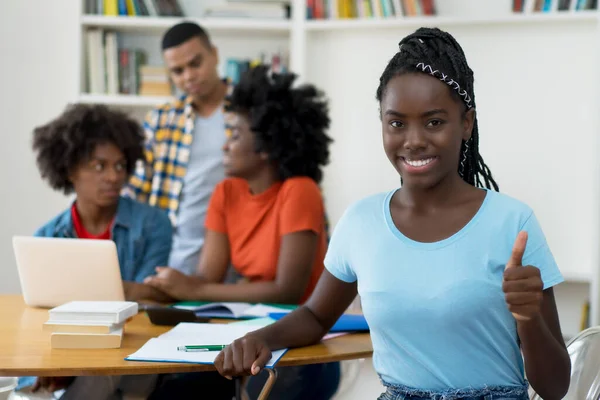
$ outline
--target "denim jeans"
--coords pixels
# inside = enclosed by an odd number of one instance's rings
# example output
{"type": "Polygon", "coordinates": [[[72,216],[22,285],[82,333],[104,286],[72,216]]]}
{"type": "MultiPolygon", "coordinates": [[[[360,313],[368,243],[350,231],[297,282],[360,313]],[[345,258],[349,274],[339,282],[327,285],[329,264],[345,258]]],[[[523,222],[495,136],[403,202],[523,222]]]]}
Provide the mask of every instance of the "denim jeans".
{"type": "MultiPolygon", "coordinates": [[[[337,361],[333,363],[310,365],[295,367],[277,367],[278,377],[269,397],[270,400],[328,400],[336,393],[340,380],[340,365],[337,361]]],[[[155,400],[188,399],[186,398],[220,400],[230,400],[234,394],[234,383],[220,375],[216,372],[207,372],[172,374],[161,375],[155,390],[148,399],[155,400]],[[195,393],[194,397],[190,397],[189,393],[195,393]]],[[[249,379],[246,390],[251,400],[256,400],[268,376],[268,372],[264,371],[258,375],[249,379]]]]}
{"type": "Polygon", "coordinates": [[[160,375],[155,389],[147,400],[196,399],[217,400],[231,400],[235,393],[235,389],[234,382],[223,377],[215,370],[210,372],[197,372],[187,373],[165,374],[160,375]]]}
{"type": "MultiPolygon", "coordinates": [[[[269,400],[302,400],[306,399],[315,400],[327,400],[331,399],[337,390],[340,382],[340,362],[332,362],[334,363],[319,364],[290,367],[283,367],[277,368],[278,377],[269,395],[269,400]]],[[[258,375],[250,378],[248,382],[247,390],[250,400],[256,400],[266,382],[268,375],[267,371],[263,371],[258,375]]]]}
{"type": "Polygon", "coordinates": [[[415,389],[400,385],[393,385],[383,382],[387,390],[377,400],[528,400],[528,385],[514,387],[492,386],[481,389],[476,389],[448,390],[439,392],[426,390],[415,389]]]}

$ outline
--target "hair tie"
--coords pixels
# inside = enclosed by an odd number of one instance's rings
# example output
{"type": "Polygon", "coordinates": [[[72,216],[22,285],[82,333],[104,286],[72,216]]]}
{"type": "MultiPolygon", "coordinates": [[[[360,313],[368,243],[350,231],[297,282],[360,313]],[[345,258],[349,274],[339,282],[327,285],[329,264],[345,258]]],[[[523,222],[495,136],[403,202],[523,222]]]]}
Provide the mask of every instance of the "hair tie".
{"type": "Polygon", "coordinates": [[[462,97],[468,109],[472,108],[472,100],[466,91],[461,88],[458,82],[451,78],[447,75],[437,70],[435,70],[429,65],[420,62],[415,66],[424,72],[429,74],[437,78],[451,87],[462,97]]]}

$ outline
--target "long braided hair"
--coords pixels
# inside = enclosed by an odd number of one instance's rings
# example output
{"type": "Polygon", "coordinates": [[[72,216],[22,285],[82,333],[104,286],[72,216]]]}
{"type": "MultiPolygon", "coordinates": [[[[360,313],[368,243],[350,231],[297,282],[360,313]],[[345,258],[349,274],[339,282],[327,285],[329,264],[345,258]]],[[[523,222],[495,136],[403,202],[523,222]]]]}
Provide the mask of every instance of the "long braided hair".
{"type": "MultiPolygon", "coordinates": [[[[466,57],[461,47],[452,35],[437,28],[420,28],[413,33],[403,38],[399,44],[399,50],[390,61],[380,78],[380,83],[376,93],[377,101],[381,101],[387,85],[391,79],[401,74],[419,72],[430,74],[448,85],[452,96],[465,105],[465,111],[475,107],[474,84],[474,74],[467,62],[466,57]]],[[[498,191],[498,186],[493,178],[490,170],[479,153],[479,135],[477,118],[475,118],[471,138],[461,144],[461,160],[458,166],[458,172],[464,181],[476,187],[484,187],[498,191]]]]}

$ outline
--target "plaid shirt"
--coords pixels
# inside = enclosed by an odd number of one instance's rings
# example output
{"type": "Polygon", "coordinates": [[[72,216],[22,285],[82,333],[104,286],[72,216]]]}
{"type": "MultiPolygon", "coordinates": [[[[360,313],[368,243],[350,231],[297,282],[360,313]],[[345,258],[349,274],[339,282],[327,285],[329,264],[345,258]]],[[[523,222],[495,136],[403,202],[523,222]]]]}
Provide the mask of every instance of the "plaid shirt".
{"type": "MultiPolygon", "coordinates": [[[[145,161],[139,161],[128,183],[123,190],[123,195],[133,198],[141,202],[167,210],[171,222],[175,227],[181,192],[189,161],[191,144],[193,140],[193,129],[196,116],[192,103],[193,98],[183,95],[173,102],[165,104],[151,111],[147,116],[143,124],[146,137],[145,144],[145,161]]],[[[233,86],[229,85],[227,94],[231,93],[233,86]]]]}

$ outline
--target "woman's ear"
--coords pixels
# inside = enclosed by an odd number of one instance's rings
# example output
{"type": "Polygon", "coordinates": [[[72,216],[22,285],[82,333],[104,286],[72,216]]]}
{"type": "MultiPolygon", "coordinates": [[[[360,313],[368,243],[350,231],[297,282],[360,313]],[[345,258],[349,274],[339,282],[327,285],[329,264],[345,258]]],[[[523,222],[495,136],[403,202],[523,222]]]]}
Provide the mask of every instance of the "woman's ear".
{"type": "Polygon", "coordinates": [[[467,142],[471,137],[473,129],[476,116],[476,112],[474,108],[471,108],[465,112],[463,120],[463,135],[462,139],[467,142]]]}
{"type": "Polygon", "coordinates": [[[73,186],[77,177],[77,168],[72,168],[71,170],[67,171],[67,179],[73,186]]]}

